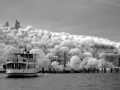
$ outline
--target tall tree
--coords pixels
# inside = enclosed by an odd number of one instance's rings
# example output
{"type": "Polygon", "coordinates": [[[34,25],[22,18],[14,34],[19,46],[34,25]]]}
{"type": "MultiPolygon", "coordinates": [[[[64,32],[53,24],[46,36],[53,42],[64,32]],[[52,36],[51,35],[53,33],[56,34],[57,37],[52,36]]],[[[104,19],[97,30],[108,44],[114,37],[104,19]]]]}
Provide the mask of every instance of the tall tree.
{"type": "Polygon", "coordinates": [[[9,27],[9,22],[7,21],[4,26],[5,27],[9,27]]]}
{"type": "Polygon", "coordinates": [[[20,21],[19,23],[16,19],[15,28],[16,29],[18,30],[20,27],[20,21]]]}

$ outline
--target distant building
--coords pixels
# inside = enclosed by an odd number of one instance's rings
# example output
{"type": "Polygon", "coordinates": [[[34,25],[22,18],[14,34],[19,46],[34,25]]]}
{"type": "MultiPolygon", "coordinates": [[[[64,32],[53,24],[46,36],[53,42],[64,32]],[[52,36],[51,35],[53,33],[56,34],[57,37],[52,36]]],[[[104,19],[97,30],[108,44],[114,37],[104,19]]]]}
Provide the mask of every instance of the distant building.
{"type": "Polygon", "coordinates": [[[16,19],[15,28],[16,29],[18,30],[20,27],[20,21],[19,23],[16,19]]]}

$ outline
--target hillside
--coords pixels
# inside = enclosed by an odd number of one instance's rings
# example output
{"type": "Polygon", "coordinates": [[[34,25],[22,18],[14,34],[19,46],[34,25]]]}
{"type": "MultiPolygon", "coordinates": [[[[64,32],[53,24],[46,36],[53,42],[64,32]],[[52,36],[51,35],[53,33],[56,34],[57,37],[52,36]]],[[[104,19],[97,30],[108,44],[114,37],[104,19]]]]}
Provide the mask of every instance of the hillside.
{"type": "Polygon", "coordinates": [[[45,57],[46,57],[49,59],[58,59],[62,61],[64,61],[64,52],[67,52],[65,53],[66,57],[66,61],[69,63],[73,56],[77,56],[82,62],[87,57],[91,57],[97,60],[103,59],[106,61],[111,63],[112,62],[115,66],[114,61],[118,60],[118,56],[120,52],[120,43],[118,42],[111,41],[107,39],[92,36],[76,35],[71,35],[68,33],[62,32],[60,33],[56,32],[52,32],[45,30],[34,29],[32,26],[28,26],[25,28],[24,29],[20,28],[17,30],[15,29],[11,30],[11,27],[2,27],[1,25],[0,30],[0,59],[2,64],[4,61],[3,59],[7,52],[8,49],[8,52],[14,52],[16,49],[21,52],[25,50],[30,51],[34,49],[39,49],[43,51],[45,57]]]}

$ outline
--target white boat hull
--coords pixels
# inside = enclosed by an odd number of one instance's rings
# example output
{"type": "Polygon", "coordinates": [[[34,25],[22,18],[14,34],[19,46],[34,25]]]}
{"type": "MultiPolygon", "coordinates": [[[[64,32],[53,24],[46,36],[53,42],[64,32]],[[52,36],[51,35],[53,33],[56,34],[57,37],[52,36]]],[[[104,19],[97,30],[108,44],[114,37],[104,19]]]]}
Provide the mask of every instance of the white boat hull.
{"type": "Polygon", "coordinates": [[[37,76],[37,71],[35,70],[19,70],[9,69],[11,70],[6,70],[6,73],[8,77],[14,76],[18,77],[17,76],[19,77],[20,76],[37,76]]]}

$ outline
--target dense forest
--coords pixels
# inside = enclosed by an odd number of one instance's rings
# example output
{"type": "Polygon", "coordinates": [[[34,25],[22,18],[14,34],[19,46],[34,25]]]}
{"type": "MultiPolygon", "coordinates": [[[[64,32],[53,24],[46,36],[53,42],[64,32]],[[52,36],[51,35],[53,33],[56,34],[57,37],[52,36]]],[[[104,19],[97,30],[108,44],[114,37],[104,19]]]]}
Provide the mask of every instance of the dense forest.
{"type": "Polygon", "coordinates": [[[34,53],[38,55],[37,59],[40,67],[48,67],[51,65],[56,68],[59,69],[63,69],[64,66],[66,66],[66,68],[81,69],[79,68],[90,67],[95,67],[97,68],[108,67],[112,68],[118,65],[118,61],[120,50],[120,44],[119,42],[111,41],[107,39],[92,36],[76,35],[72,35],[68,33],[62,32],[53,32],[45,30],[34,29],[32,26],[28,26],[25,28],[21,28],[16,25],[16,28],[10,27],[8,23],[7,22],[5,26],[0,25],[0,60],[1,66],[9,56],[9,53],[14,53],[28,51],[26,52],[34,53]]]}

